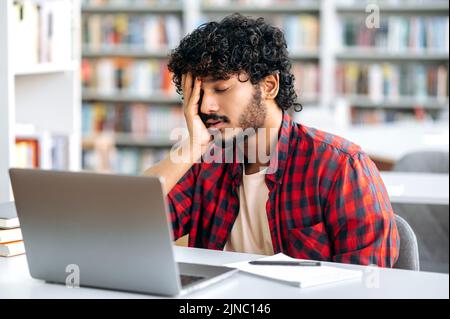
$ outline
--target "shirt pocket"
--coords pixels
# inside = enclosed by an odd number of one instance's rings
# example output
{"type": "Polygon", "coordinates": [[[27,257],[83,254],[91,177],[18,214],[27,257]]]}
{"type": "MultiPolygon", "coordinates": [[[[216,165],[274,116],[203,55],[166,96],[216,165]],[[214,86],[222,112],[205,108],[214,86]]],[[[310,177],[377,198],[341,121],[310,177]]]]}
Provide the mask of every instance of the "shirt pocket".
{"type": "Polygon", "coordinates": [[[324,261],[331,260],[331,242],[327,234],[325,224],[321,222],[312,226],[299,228],[294,228],[289,230],[289,255],[295,258],[305,259],[320,260],[324,261]]]}

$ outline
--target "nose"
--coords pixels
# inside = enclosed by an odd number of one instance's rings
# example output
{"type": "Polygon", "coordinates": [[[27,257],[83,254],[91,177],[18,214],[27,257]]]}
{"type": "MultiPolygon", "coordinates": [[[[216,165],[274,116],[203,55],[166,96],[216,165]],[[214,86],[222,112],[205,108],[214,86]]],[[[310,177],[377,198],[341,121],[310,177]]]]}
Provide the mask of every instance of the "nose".
{"type": "Polygon", "coordinates": [[[200,109],[201,113],[208,114],[213,114],[218,112],[219,110],[219,106],[216,100],[213,95],[207,93],[202,90],[201,99],[200,104],[201,102],[200,109]]]}

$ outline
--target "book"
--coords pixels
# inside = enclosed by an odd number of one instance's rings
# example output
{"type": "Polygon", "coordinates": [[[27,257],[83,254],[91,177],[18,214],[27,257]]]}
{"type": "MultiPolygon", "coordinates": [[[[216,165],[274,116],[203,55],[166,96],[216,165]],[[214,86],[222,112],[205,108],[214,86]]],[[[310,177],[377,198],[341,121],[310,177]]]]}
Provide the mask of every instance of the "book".
{"type": "Polygon", "coordinates": [[[165,14],[161,15],[151,14],[89,14],[83,16],[82,33],[84,47],[94,51],[126,48],[130,50],[143,50],[149,52],[165,52],[176,47],[182,37],[182,27],[180,17],[172,14],[165,14]]]}
{"type": "Polygon", "coordinates": [[[15,146],[16,154],[16,161],[15,166],[22,168],[38,168],[40,165],[40,146],[39,139],[35,138],[24,138],[16,137],[16,142],[15,146]]]}
{"type": "Polygon", "coordinates": [[[364,16],[360,17],[350,17],[344,15],[340,17],[339,26],[341,41],[340,45],[341,49],[355,49],[355,48],[374,51],[378,51],[382,50],[392,52],[403,53],[407,52],[412,53],[425,53],[429,52],[442,53],[448,53],[448,47],[449,27],[449,16],[407,16],[393,15],[381,17],[379,28],[367,28],[364,16]]]}
{"type": "Polygon", "coordinates": [[[373,101],[378,102],[383,99],[389,99],[394,100],[403,97],[416,97],[418,104],[428,98],[435,98],[441,100],[448,100],[448,67],[443,64],[433,65],[418,63],[371,63],[363,62],[361,63],[349,62],[338,65],[336,73],[336,85],[337,93],[345,95],[361,95],[369,97],[373,101]]]}
{"type": "Polygon", "coordinates": [[[0,203],[0,229],[5,229],[16,228],[20,226],[16,211],[15,202],[8,202],[4,203],[0,203]]]}
{"type": "Polygon", "coordinates": [[[20,255],[25,253],[25,249],[24,242],[22,241],[17,241],[13,242],[5,243],[0,244],[0,257],[10,257],[20,255]]]}
{"type": "Polygon", "coordinates": [[[167,60],[162,59],[147,59],[143,60],[139,59],[123,58],[103,58],[99,59],[83,59],[82,64],[81,73],[83,89],[89,92],[93,92],[105,95],[123,94],[127,94],[146,97],[156,93],[160,93],[167,97],[176,96],[176,91],[175,86],[172,81],[172,76],[167,67],[167,60]]]}
{"type": "Polygon", "coordinates": [[[176,129],[181,129],[185,127],[185,121],[183,111],[178,105],[158,105],[138,103],[125,104],[119,103],[92,103],[84,102],[82,108],[82,130],[83,136],[90,136],[105,132],[112,133],[128,133],[133,137],[141,138],[151,140],[169,140],[172,132],[176,129]]]}
{"type": "MultiPolygon", "coordinates": [[[[280,282],[289,285],[301,288],[305,288],[319,285],[335,283],[346,280],[361,280],[362,276],[362,271],[345,269],[341,268],[322,265],[320,266],[284,266],[252,265],[247,261],[243,262],[240,262],[228,264],[226,266],[239,269],[241,271],[280,282]]],[[[270,261],[300,261],[281,253],[275,255],[259,259],[257,260],[270,261]]]]}
{"type": "Polygon", "coordinates": [[[11,229],[0,229],[0,244],[2,243],[6,243],[10,242],[19,241],[23,239],[22,235],[21,230],[20,228],[13,228],[11,229]]]}

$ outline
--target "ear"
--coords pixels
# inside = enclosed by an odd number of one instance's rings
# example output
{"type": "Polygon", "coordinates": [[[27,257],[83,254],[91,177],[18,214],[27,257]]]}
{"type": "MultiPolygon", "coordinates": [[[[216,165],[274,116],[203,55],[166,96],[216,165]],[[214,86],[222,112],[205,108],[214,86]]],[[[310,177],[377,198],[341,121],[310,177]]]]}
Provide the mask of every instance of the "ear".
{"type": "Polygon", "coordinates": [[[268,100],[274,100],[276,97],[278,93],[279,89],[279,72],[277,71],[267,76],[263,79],[262,84],[263,98],[267,99],[268,100]]]}

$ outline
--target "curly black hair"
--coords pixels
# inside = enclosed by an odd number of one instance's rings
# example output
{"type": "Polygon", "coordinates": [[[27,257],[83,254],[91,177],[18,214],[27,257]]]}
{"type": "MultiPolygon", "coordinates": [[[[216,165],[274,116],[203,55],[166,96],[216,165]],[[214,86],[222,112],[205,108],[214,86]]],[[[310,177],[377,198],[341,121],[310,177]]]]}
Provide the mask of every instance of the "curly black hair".
{"type": "Polygon", "coordinates": [[[181,83],[182,75],[189,72],[195,77],[203,77],[210,76],[218,80],[228,79],[233,74],[245,71],[253,85],[258,84],[265,76],[279,72],[279,91],[275,100],[280,108],[287,110],[292,107],[297,111],[302,111],[302,105],[297,102],[297,95],[294,89],[294,76],[290,72],[292,66],[288,54],[286,41],[283,32],[278,28],[270,25],[261,18],[253,19],[234,12],[219,22],[209,22],[201,25],[191,33],[181,40],[179,46],[172,51],[169,58],[168,68],[173,74],[173,81],[179,94],[182,92],[181,83]]]}

